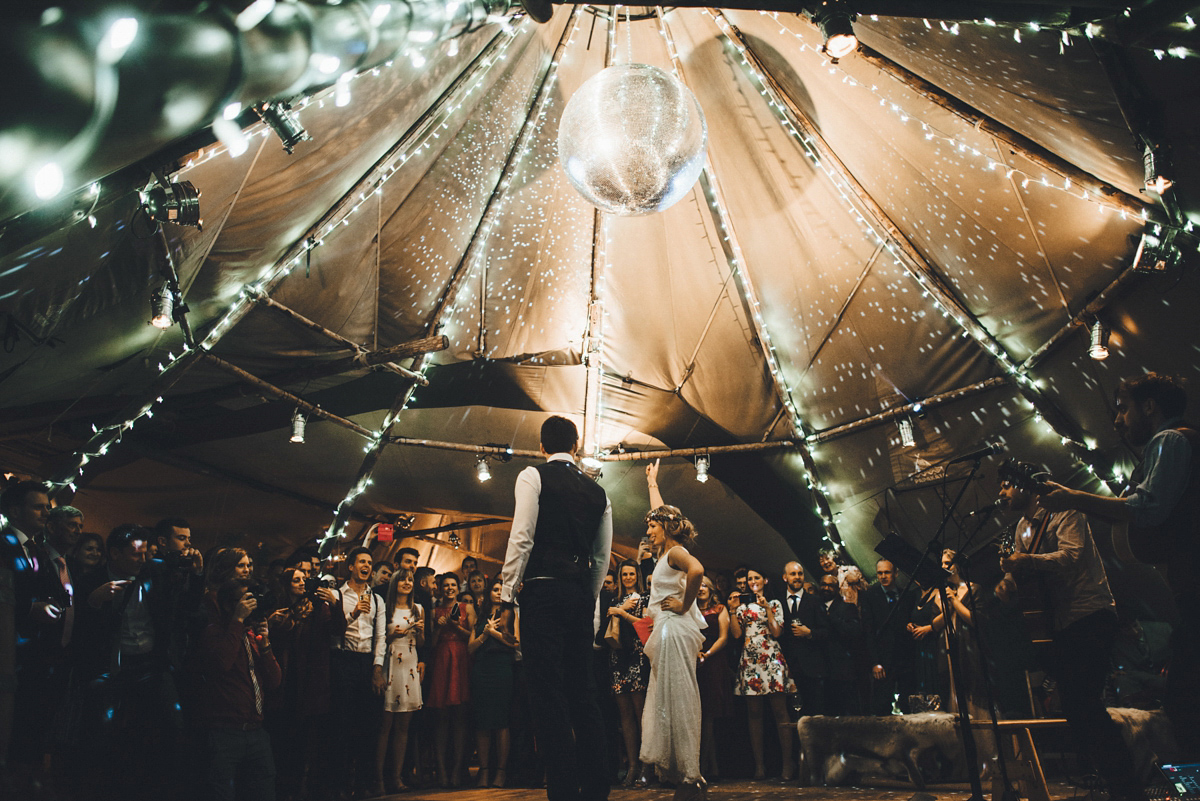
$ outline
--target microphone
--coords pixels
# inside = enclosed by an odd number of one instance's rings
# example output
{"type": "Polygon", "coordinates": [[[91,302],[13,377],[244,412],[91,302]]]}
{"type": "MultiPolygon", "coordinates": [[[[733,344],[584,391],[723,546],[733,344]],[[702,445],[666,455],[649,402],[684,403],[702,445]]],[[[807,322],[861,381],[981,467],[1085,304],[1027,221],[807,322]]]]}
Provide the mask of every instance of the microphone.
{"type": "Polygon", "coordinates": [[[996,444],[990,444],[970,453],[962,455],[953,459],[946,463],[947,466],[963,462],[972,461],[978,461],[988,456],[998,454],[1003,452],[1002,447],[996,444]]]}
{"type": "Polygon", "coordinates": [[[1002,506],[1002,501],[997,500],[967,514],[968,517],[982,515],[988,515],[990,514],[1002,506]]]}

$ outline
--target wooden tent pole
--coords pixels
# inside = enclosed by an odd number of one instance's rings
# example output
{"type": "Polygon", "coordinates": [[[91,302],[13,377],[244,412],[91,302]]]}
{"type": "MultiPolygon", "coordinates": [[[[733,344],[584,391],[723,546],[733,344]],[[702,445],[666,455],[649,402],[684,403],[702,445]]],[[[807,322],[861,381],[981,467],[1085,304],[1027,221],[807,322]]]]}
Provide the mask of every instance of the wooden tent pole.
{"type": "Polygon", "coordinates": [[[278,399],[290,403],[303,410],[308,414],[337,424],[369,439],[373,437],[373,432],[349,420],[329,412],[293,394],[257,377],[246,371],[210,353],[204,352],[206,362],[232,375],[238,379],[278,399]]]}
{"type": "MultiPolygon", "coordinates": [[[[263,293],[257,292],[254,299],[261,305],[278,312],[292,321],[353,351],[357,354],[369,354],[362,346],[325,327],[263,293]]],[[[423,386],[428,386],[428,379],[421,375],[391,362],[383,362],[378,365],[397,374],[416,381],[423,386]]]]}
{"type": "Polygon", "coordinates": [[[1146,201],[1090,174],[1025,136],[941,89],[871,48],[860,44],[857,57],[869,63],[931,102],[950,112],[983,133],[1005,144],[1017,154],[1085,190],[1091,199],[1137,217],[1144,216],[1157,217],[1157,209],[1146,201]]]}
{"type": "Polygon", "coordinates": [[[932,408],[988,391],[995,388],[1009,385],[1007,379],[996,376],[969,386],[952,390],[889,409],[879,413],[821,431],[809,438],[811,442],[824,443],[861,430],[889,422],[907,414],[912,414],[916,406],[932,408]]]}
{"type": "Polygon", "coordinates": [[[1118,277],[1114,280],[1034,352],[1023,362],[1022,367],[1025,371],[1032,370],[1036,366],[1080,327],[1085,325],[1086,318],[1100,313],[1108,304],[1115,294],[1132,281],[1139,274],[1128,264],[1118,277]]]}

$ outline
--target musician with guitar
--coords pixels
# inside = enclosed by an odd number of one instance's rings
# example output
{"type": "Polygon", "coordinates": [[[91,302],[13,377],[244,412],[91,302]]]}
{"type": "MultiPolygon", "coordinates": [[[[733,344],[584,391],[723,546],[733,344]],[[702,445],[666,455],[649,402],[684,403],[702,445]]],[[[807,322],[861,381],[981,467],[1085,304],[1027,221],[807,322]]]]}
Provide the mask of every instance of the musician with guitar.
{"type": "Polygon", "coordinates": [[[1115,428],[1134,448],[1143,448],[1143,462],[1135,472],[1128,489],[1121,497],[1096,495],[1051,483],[1038,503],[1049,510],[1072,509],[1114,521],[1114,549],[1121,558],[1163,566],[1178,609],[1179,618],[1173,630],[1165,703],[1184,762],[1200,760],[1200,457],[1200,432],[1182,420],[1188,398],[1180,382],[1169,376],[1150,373],[1122,382],[1116,392],[1115,428]]]}
{"type": "Polygon", "coordinates": [[[1132,756],[1103,702],[1103,690],[1118,624],[1114,602],[1105,571],[1085,517],[1075,510],[1050,512],[1039,507],[1039,496],[1047,491],[1047,474],[1026,463],[1005,462],[1000,471],[1001,483],[999,498],[1002,508],[1022,515],[1017,524],[1014,551],[1002,558],[1001,564],[1025,595],[1040,595],[1046,603],[1050,634],[1047,669],[1058,683],[1064,715],[1078,741],[1108,783],[1111,801],[1146,798],[1136,778],[1132,756]]]}

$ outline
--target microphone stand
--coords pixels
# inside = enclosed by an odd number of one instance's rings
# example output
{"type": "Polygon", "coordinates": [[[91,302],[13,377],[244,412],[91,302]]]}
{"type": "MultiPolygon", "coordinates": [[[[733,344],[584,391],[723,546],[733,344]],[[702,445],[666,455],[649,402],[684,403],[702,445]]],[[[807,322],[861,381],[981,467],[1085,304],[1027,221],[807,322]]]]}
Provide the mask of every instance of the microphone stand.
{"type": "MultiPolygon", "coordinates": [[[[911,570],[904,570],[915,579],[905,591],[909,591],[917,582],[917,576],[923,576],[927,583],[937,587],[942,605],[942,611],[948,643],[949,660],[958,709],[959,733],[967,763],[972,794],[968,801],[985,801],[978,766],[978,751],[971,728],[964,683],[960,663],[953,655],[957,648],[957,639],[948,620],[950,609],[946,588],[949,572],[942,569],[939,576],[931,556],[934,549],[941,546],[940,540],[952,515],[979,468],[983,458],[990,455],[990,451],[977,453],[974,457],[971,471],[966,480],[962,482],[958,493],[946,511],[935,535],[929,542],[911,570]]],[[[880,631],[886,629],[900,605],[897,601],[880,631]]],[[[905,543],[906,549],[915,552],[914,548],[905,543]]],[[[888,554],[879,551],[877,546],[877,551],[887,559],[888,554]]]]}
{"type": "MultiPolygon", "coordinates": [[[[974,631],[979,648],[980,666],[992,730],[996,745],[997,764],[1004,790],[1003,801],[1018,801],[1021,797],[1012,784],[1008,774],[1006,757],[1001,741],[1001,735],[994,696],[994,687],[989,665],[989,651],[984,633],[984,621],[979,619],[974,594],[971,590],[968,561],[965,556],[966,549],[982,530],[996,509],[994,505],[981,519],[956,554],[954,562],[959,568],[960,577],[968,588],[966,595],[967,606],[971,612],[974,631]]],[[[953,663],[954,659],[953,655],[948,655],[953,663]]]]}

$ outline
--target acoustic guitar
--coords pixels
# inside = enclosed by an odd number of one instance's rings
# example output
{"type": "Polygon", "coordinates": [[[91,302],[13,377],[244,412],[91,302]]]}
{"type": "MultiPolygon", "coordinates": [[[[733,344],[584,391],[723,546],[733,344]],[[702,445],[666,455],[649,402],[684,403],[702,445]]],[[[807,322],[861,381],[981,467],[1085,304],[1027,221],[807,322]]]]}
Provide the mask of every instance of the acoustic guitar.
{"type": "MultiPolygon", "coordinates": [[[[1017,588],[1017,603],[1023,615],[1030,638],[1035,643],[1051,641],[1053,631],[1047,602],[1048,592],[1042,577],[1027,573],[1018,578],[1010,573],[1006,573],[1006,579],[1012,581],[1017,588]]],[[[1006,460],[997,471],[1001,479],[1026,492],[1036,495],[1046,491],[1045,480],[1050,476],[1031,465],[1006,460]]],[[[1005,557],[1019,551],[1031,554],[1039,553],[1050,516],[1046,514],[1038,526],[1027,548],[1019,549],[1016,535],[1017,525],[1006,531],[998,541],[1000,556],[1005,557]]]]}
{"type": "MultiPolygon", "coordinates": [[[[1200,506],[1200,471],[1192,465],[1184,495],[1167,521],[1158,526],[1148,527],[1134,527],[1127,521],[1113,521],[1111,533],[1114,552],[1120,561],[1129,564],[1141,563],[1160,566],[1170,562],[1171,558],[1179,555],[1181,535],[1193,542],[1195,533],[1200,530],[1200,515],[1197,511],[1200,506]]],[[[1190,426],[1180,425],[1174,428],[1187,439],[1193,454],[1200,454],[1200,432],[1190,426]]],[[[1126,488],[1135,486],[1138,480],[1136,472],[1126,488]]]]}

